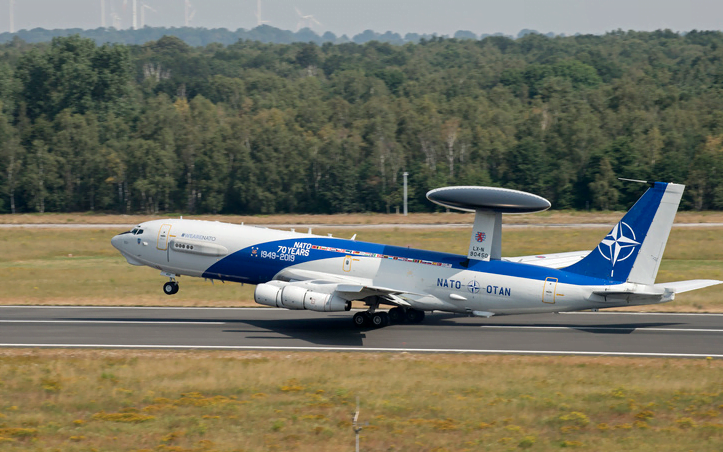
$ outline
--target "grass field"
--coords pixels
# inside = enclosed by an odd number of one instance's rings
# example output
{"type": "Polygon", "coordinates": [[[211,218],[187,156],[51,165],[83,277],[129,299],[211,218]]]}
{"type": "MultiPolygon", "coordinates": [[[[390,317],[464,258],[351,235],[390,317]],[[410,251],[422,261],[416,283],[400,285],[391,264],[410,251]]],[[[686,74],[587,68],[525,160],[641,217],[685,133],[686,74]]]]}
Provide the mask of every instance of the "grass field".
{"type": "MultiPolygon", "coordinates": [[[[110,244],[110,238],[122,230],[86,229],[0,229],[0,304],[48,304],[190,306],[245,306],[253,304],[253,287],[236,284],[214,284],[195,278],[181,278],[181,290],[176,296],[168,297],[161,292],[161,285],[166,280],[151,268],[130,266],[110,244]]],[[[676,228],[672,231],[658,278],[658,282],[693,279],[723,279],[723,228],[676,228]]],[[[607,232],[604,228],[534,228],[504,231],[503,254],[511,256],[592,249],[607,232]]],[[[357,239],[367,241],[436,250],[465,253],[469,238],[467,229],[368,229],[360,231],[357,239]]],[[[680,295],[674,302],[645,309],[666,311],[723,312],[723,291],[718,286],[680,295]]],[[[318,229],[316,233],[324,234],[330,232],[337,236],[349,236],[354,233],[348,230],[318,229]]]]}
{"type": "MultiPolygon", "coordinates": [[[[282,451],[297,450],[330,451],[353,450],[354,438],[350,422],[357,395],[361,400],[362,450],[405,451],[619,450],[636,451],[723,450],[723,361],[593,357],[542,357],[455,355],[311,353],[10,349],[0,349],[0,451],[282,451]]],[[[252,287],[235,284],[211,284],[200,279],[182,278],[180,293],[172,298],[161,294],[162,277],[152,269],[129,266],[109,243],[110,238],[122,229],[0,229],[0,304],[172,305],[179,306],[242,306],[252,304],[252,287]]],[[[657,281],[705,278],[723,279],[723,228],[674,228],[657,281]]],[[[608,230],[604,228],[537,228],[505,230],[504,255],[521,255],[591,249],[608,230]]],[[[464,253],[469,239],[467,229],[391,229],[360,229],[358,240],[464,253]]],[[[675,302],[646,308],[655,310],[723,312],[723,291],[716,287],[681,295],[675,302]]],[[[351,230],[318,229],[315,233],[351,236],[351,230]]]]}
{"type": "Polygon", "coordinates": [[[357,396],[361,402],[361,423],[367,423],[361,435],[362,451],[492,451],[573,449],[591,451],[720,451],[723,444],[723,361],[622,358],[383,354],[309,353],[24,350],[0,350],[0,450],[17,451],[289,451],[293,450],[334,451],[353,450],[354,438],[350,420],[357,396]]]}

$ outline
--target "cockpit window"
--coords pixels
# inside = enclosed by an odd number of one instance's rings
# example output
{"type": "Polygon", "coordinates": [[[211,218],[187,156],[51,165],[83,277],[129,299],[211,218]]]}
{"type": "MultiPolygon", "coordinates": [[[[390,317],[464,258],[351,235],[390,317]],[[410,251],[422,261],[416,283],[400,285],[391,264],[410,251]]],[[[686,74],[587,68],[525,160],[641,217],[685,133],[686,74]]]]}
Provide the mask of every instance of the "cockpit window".
{"type": "Polygon", "coordinates": [[[130,231],[134,236],[137,233],[138,229],[136,228],[135,228],[130,231]]]}
{"type": "Polygon", "coordinates": [[[143,232],[143,229],[142,229],[138,230],[138,231],[136,235],[140,235],[143,234],[144,230],[143,232]]]}

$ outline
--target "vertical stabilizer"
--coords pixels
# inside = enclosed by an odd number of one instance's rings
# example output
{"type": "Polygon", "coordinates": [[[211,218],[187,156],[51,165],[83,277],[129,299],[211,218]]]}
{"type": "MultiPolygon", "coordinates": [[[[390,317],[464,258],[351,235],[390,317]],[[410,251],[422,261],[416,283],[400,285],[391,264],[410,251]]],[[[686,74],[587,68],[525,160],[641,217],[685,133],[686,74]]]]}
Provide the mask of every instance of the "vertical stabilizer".
{"type": "Polygon", "coordinates": [[[501,212],[488,211],[479,209],[476,212],[470,243],[468,254],[468,258],[482,261],[497,260],[501,260],[501,212]]]}
{"type": "Polygon", "coordinates": [[[664,251],[685,186],[669,183],[666,189],[654,218],[627,279],[628,281],[643,284],[654,284],[664,251]]]}
{"type": "Polygon", "coordinates": [[[565,269],[571,272],[588,276],[620,282],[628,281],[643,284],[653,284],[655,279],[674,218],[684,189],[684,185],[656,182],[644,194],[593,251],[580,261],[565,269]]]}

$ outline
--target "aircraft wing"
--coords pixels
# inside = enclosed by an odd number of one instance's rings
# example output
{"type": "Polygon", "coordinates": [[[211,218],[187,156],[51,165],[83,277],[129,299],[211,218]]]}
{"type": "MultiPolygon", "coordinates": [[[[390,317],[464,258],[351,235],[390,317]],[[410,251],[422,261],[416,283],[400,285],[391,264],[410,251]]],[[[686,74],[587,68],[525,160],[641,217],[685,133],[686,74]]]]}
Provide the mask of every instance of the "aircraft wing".
{"type": "Polygon", "coordinates": [[[589,254],[589,250],[584,251],[578,251],[561,253],[547,254],[513,257],[503,257],[502,260],[509,262],[522,263],[544,267],[553,268],[563,268],[571,265],[579,261],[589,254]]]}
{"type": "Polygon", "coordinates": [[[377,296],[383,299],[386,304],[407,307],[412,306],[403,298],[407,295],[417,296],[421,294],[375,285],[369,279],[346,277],[316,271],[296,269],[286,269],[275,276],[275,280],[287,281],[292,284],[312,288],[324,286],[323,292],[333,291],[346,300],[361,300],[370,296],[377,296]]]}

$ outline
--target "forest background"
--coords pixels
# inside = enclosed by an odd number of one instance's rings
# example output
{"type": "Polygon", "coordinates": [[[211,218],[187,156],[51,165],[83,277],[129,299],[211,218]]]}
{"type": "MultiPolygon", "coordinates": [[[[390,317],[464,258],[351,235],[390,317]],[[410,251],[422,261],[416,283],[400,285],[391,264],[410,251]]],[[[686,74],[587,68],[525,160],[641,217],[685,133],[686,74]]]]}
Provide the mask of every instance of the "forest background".
{"type": "Polygon", "coordinates": [[[518,39],[500,36],[471,39],[435,37],[396,45],[388,42],[275,44],[249,40],[193,47],[173,35],[138,45],[104,44],[75,35],[32,44],[16,38],[0,46],[0,213],[89,211],[123,213],[169,212],[258,214],[287,213],[393,212],[402,204],[402,173],[409,172],[410,211],[434,211],[423,195],[430,189],[446,185],[492,185],[529,191],[548,198],[556,209],[627,209],[641,193],[641,186],[620,183],[616,177],[670,181],[688,184],[682,205],[684,209],[723,209],[723,33],[694,31],[682,34],[664,30],[553,37],[530,33],[518,39]]]}

